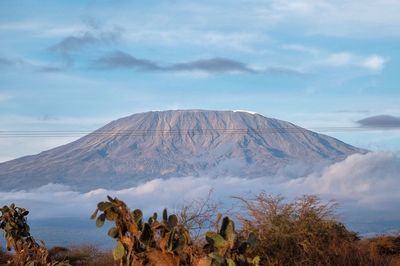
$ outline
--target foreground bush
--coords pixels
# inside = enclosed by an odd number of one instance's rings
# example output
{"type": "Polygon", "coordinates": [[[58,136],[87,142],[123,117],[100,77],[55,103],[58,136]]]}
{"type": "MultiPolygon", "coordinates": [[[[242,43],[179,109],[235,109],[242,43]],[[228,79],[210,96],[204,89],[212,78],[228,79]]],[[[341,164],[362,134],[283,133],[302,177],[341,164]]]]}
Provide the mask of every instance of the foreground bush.
{"type": "Polygon", "coordinates": [[[363,247],[357,234],[348,230],[345,226],[336,220],[334,216],[334,211],[336,204],[332,202],[324,203],[316,196],[306,196],[287,203],[282,197],[273,197],[262,193],[253,199],[237,198],[242,202],[245,213],[239,216],[244,232],[256,232],[258,240],[257,245],[251,250],[256,254],[260,255],[264,265],[358,265],[387,265],[391,263],[386,256],[389,251],[400,255],[400,249],[387,249],[379,254],[372,256],[371,250],[363,247]]]}

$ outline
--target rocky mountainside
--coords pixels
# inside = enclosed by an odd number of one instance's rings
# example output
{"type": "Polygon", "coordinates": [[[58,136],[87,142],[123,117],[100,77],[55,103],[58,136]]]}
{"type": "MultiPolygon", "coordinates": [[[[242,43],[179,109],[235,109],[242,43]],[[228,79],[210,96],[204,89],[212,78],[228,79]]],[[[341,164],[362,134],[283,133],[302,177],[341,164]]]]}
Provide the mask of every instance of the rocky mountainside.
{"type": "Polygon", "coordinates": [[[313,132],[284,121],[265,117],[261,115],[236,111],[175,110],[140,113],[114,121],[74,142],[31,156],[27,156],[0,164],[0,190],[23,189],[41,186],[50,183],[60,183],[69,185],[81,191],[102,187],[113,188],[122,188],[156,178],[161,178],[188,176],[214,176],[266,177],[294,171],[298,174],[307,171],[316,165],[340,160],[351,154],[364,151],[333,138],[313,132]]]}

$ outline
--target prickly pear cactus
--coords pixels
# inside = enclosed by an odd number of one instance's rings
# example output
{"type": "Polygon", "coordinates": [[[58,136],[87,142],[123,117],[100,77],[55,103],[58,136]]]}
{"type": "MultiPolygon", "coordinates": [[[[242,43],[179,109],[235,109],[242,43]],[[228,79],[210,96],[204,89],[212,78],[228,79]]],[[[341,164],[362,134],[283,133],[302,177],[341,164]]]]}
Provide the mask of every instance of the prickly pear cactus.
{"type": "Polygon", "coordinates": [[[207,243],[203,249],[211,259],[205,258],[202,260],[201,265],[212,266],[258,266],[260,262],[259,257],[249,258],[245,256],[246,250],[256,244],[256,238],[254,233],[250,233],[246,241],[242,242],[238,241],[236,235],[234,222],[227,217],[224,217],[219,232],[210,231],[206,233],[206,239],[207,243]]]}
{"type": "Polygon", "coordinates": [[[107,220],[113,222],[115,226],[109,229],[108,235],[116,240],[117,244],[113,252],[114,259],[122,265],[158,265],[162,266],[177,265],[191,265],[192,256],[191,247],[191,240],[188,230],[180,224],[176,215],[169,215],[165,208],[162,215],[162,222],[157,220],[158,215],[155,213],[144,223],[142,210],[137,209],[131,212],[124,202],[116,198],[112,198],[108,196],[108,201],[98,203],[97,208],[91,218],[96,220],[96,226],[101,227],[107,220]]]}
{"type": "Polygon", "coordinates": [[[4,234],[6,241],[6,247],[8,251],[14,250],[15,254],[10,262],[13,265],[21,265],[36,266],[40,265],[47,266],[59,266],[63,265],[65,266],[69,265],[68,262],[51,262],[48,256],[48,251],[43,244],[41,245],[36,242],[30,233],[30,228],[27,222],[27,216],[30,212],[26,209],[15,206],[15,204],[10,204],[12,205],[0,208],[1,215],[0,216],[0,229],[4,230],[4,234]]]}

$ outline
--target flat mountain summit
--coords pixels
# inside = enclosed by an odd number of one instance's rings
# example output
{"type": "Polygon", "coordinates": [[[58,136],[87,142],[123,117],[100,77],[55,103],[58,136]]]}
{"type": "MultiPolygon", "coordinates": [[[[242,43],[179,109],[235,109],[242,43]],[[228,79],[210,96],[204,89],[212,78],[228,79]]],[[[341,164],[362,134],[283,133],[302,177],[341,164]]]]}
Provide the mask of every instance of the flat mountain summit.
{"type": "Polygon", "coordinates": [[[86,191],[97,188],[122,188],[157,178],[192,176],[202,176],[223,177],[230,176],[252,178],[278,175],[288,171],[305,172],[316,165],[342,160],[349,155],[365,151],[331,137],[310,131],[285,121],[265,117],[259,114],[237,111],[177,110],[170,111],[155,111],[136,114],[116,120],[93,132],[71,143],[38,154],[17,159],[0,164],[0,190],[25,189],[42,186],[51,183],[63,183],[81,191],[86,191]]]}

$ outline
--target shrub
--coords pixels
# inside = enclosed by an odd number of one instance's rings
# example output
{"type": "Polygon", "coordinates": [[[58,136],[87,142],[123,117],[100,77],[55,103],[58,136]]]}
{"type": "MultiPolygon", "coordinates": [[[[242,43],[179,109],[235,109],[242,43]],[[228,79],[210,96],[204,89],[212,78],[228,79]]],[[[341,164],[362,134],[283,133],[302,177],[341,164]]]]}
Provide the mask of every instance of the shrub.
{"type": "Polygon", "coordinates": [[[68,260],[71,265],[78,266],[109,266],[114,265],[114,261],[110,251],[99,250],[97,247],[90,245],[81,245],[79,246],[75,246],[66,248],[64,247],[54,247],[49,250],[49,257],[54,261],[59,261],[68,260]]]}
{"type": "Polygon", "coordinates": [[[258,239],[257,245],[251,250],[256,254],[260,255],[264,265],[369,265],[370,261],[366,264],[364,255],[358,246],[358,242],[359,238],[356,233],[350,231],[341,223],[336,220],[334,216],[334,210],[337,205],[333,202],[323,203],[317,196],[304,196],[291,202],[285,202],[282,197],[275,197],[261,193],[253,199],[238,198],[242,203],[245,213],[238,217],[243,226],[243,232],[255,232],[258,239]]]}
{"type": "Polygon", "coordinates": [[[206,197],[194,200],[186,204],[183,204],[179,209],[177,213],[178,219],[183,226],[189,230],[192,240],[195,245],[199,245],[204,244],[204,237],[205,232],[211,228],[218,230],[218,215],[221,215],[218,211],[219,207],[219,204],[211,200],[212,192],[214,191],[210,190],[206,197]]]}
{"type": "Polygon", "coordinates": [[[363,249],[368,257],[377,265],[396,265],[396,266],[400,265],[400,235],[395,236],[378,236],[370,238],[364,239],[361,241],[360,245],[363,249]]]}

